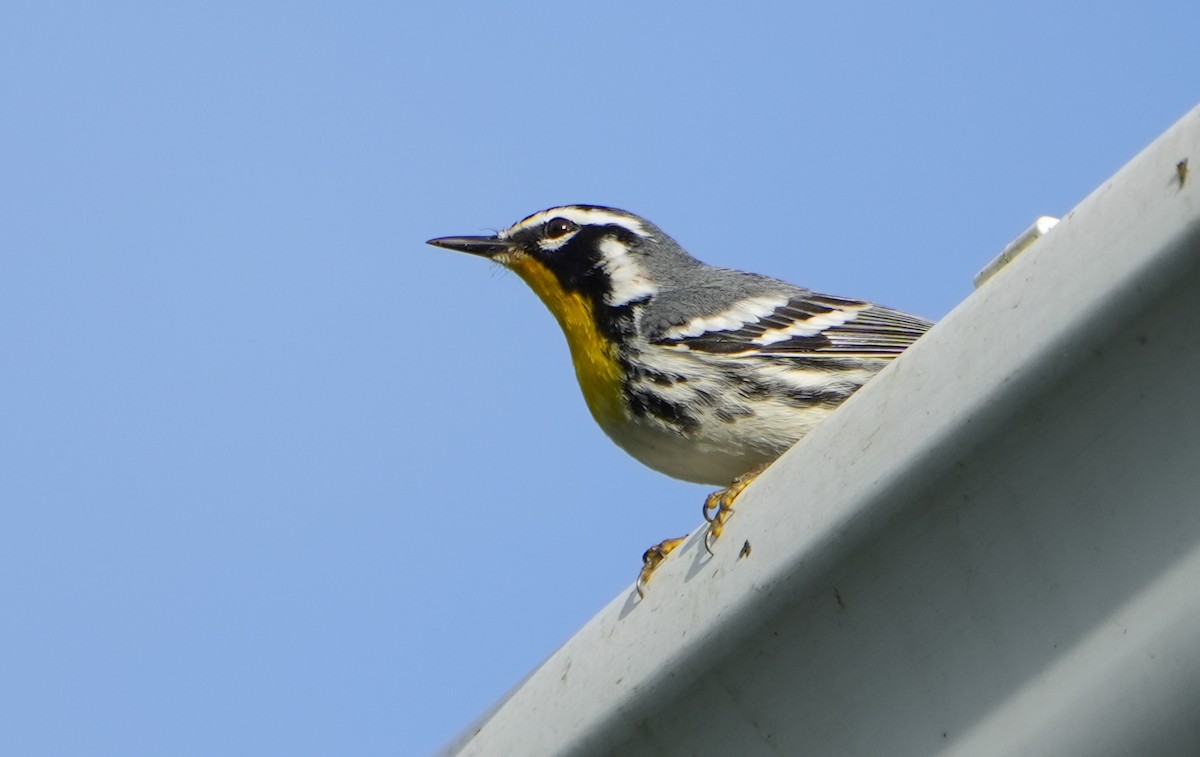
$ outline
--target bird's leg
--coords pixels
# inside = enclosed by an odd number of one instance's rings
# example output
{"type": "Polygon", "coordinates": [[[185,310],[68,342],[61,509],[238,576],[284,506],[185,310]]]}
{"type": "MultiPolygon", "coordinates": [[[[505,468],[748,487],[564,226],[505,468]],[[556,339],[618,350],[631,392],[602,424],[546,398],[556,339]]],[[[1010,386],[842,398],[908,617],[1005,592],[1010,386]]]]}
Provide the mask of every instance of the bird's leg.
{"type": "MultiPolygon", "coordinates": [[[[711,545],[720,535],[727,520],[734,511],[732,505],[745,489],[768,467],[770,463],[763,463],[738,476],[726,488],[713,493],[706,498],[702,514],[709,525],[705,538],[705,547],[711,553],[711,545]]],[[[643,558],[643,566],[634,586],[639,596],[643,598],[646,586],[656,569],[670,553],[686,540],[687,536],[665,540],[645,551],[643,558]]]]}
{"type": "Polygon", "coordinates": [[[709,525],[704,541],[706,550],[712,553],[711,546],[720,536],[727,520],[734,511],[732,506],[734,502],[751,483],[768,467],[770,463],[764,463],[756,466],[734,479],[728,487],[712,493],[706,498],[702,513],[709,525]]]}
{"type": "Polygon", "coordinates": [[[686,540],[686,536],[672,539],[668,539],[649,549],[643,555],[643,566],[636,581],[635,586],[639,598],[643,597],[646,585],[657,567],[666,557],[670,553],[686,540]]]}

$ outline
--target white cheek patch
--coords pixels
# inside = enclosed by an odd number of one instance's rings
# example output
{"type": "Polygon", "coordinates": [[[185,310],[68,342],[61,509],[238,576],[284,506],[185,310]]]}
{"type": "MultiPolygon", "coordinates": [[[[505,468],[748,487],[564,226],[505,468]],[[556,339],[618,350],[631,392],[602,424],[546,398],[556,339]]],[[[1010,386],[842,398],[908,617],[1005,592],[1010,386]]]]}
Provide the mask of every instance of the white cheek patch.
{"type": "Polygon", "coordinates": [[[697,337],[710,332],[735,331],[748,324],[755,323],[787,304],[787,298],[776,296],[750,298],[736,302],[723,312],[708,316],[696,318],[684,324],[670,328],[662,336],[666,339],[679,339],[697,337]]]}
{"type": "Polygon", "coordinates": [[[808,337],[815,336],[832,327],[842,325],[855,319],[860,309],[847,309],[834,310],[826,313],[818,314],[801,321],[797,321],[785,328],[779,329],[769,329],[753,341],[759,345],[765,346],[790,339],[794,337],[808,337]]]}
{"type": "Polygon", "coordinates": [[[599,249],[602,255],[601,264],[609,278],[610,289],[605,298],[606,304],[616,307],[656,294],[658,290],[638,260],[630,255],[628,247],[614,237],[606,237],[599,242],[599,249]]]}

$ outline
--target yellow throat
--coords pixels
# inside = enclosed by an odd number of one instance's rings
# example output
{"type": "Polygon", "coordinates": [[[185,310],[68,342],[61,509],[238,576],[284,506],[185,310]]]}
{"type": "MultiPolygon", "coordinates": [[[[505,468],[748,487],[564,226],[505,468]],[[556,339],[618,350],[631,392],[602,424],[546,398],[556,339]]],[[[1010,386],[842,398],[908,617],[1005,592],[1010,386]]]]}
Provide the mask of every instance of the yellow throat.
{"type": "Polygon", "coordinates": [[[555,275],[538,260],[526,254],[516,254],[501,262],[520,276],[539,297],[553,314],[567,338],[578,380],[591,413],[602,428],[625,418],[625,410],[621,388],[622,376],[615,345],[601,335],[597,327],[592,303],[581,293],[568,291],[563,288],[555,275]]]}

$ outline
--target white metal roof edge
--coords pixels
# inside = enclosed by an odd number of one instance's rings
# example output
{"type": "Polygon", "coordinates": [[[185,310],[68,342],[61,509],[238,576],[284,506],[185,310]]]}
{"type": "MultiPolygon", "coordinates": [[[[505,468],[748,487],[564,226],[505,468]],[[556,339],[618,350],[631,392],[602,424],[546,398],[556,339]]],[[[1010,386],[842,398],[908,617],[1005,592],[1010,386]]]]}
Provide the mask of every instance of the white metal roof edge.
{"type": "Polygon", "coordinates": [[[907,353],[773,466],[745,493],[712,558],[705,553],[699,531],[658,570],[642,602],[631,590],[615,599],[481,720],[444,749],[444,755],[581,754],[608,751],[636,737],[641,716],[662,706],[776,614],[780,602],[831,589],[822,582],[823,570],[905,515],[922,480],[953,467],[973,444],[1006,421],[1025,397],[1043,391],[1090,359],[1109,333],[1195,265],[1200,237],[1200,182],[1177,168],[1179,162],[1200,154],[1200,111],[1197,107],[1077,206],[1052,230],[972,294],[907,353]],[[738,559],[743,542],[751,543],[750,557],[738,559]]]}

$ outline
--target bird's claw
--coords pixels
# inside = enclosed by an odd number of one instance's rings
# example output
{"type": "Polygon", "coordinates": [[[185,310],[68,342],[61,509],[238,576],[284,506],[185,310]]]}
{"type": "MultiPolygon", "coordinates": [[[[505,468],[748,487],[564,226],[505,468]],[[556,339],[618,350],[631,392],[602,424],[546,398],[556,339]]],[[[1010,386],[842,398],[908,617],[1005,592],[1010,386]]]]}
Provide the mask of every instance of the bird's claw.
{"type": "Polygon", "coordinates": [[[756,467],[736,478],[728,487],[712,493],[706,498],[702,513],[708,525],[704,540],[705,549],[712,555],[712,546],[720,536],[727,521],[734,511],[733,503],[768,465],[764,464],[756,467]]]}
{"type": "MultiPolygon", "coordinates": [[[[712,546],[720,536],[727,521],[734,511],[732,505],[737,498],[767,466],[762,464],[738,477],[726,488],[711,494],[706,498],[703,509],[703,515],[708,525],[704,538],[705,549],[712,555],[712,546]]],[[[673,539],[668,539],[648,549],[643,555],[643,564],[635,584],[635,589],[640,599],[644,597],[646,586],[654,572],[670,553],[685,541],[687,536],[673,539]]]]}
{"type": "Polygon", "coordinates": [[[666,540],[646,550],[643,556],[643,566],[636,581],[635,586],[639,598],[644,597],[645,588],[656,568],[667,556],[686,540],[687,536],[666,540]]]}
{"type": "Polygon", "coordinates": [[[727,520],[734,511],[730,504],[734,497],[728,496],[731,488],[712,493],[706,500],[703,512],[705,519],[708,523],[704,538],[704,545],[707,552],[713,556],[712,547],[720,536],[727,520]]]}

